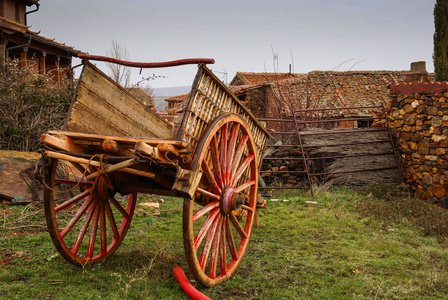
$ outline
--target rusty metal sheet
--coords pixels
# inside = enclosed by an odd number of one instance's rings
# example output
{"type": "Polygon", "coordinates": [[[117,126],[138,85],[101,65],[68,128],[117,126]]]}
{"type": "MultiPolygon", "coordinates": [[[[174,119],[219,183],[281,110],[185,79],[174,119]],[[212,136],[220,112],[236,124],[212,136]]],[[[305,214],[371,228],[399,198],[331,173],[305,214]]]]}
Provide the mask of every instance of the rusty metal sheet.
{"type": "Polygon", "coordinates": [[[37,160],[41,155],[37,153],[10,151],[0,151],[0,178],[3,180],[0,180],[0,203],[7,204],[25,204],[33,201],[32,194],[28,186],[20,174],[23,171],[31,166],[31,160],[37,160]]]}

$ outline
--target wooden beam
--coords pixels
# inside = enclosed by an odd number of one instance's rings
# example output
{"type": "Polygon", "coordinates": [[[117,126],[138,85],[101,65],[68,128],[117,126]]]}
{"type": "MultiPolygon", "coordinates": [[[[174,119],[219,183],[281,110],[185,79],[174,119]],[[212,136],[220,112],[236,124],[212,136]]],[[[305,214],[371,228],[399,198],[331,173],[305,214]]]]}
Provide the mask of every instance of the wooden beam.
{"type": "Polygon", "coordinates": [[[57,137],[47,134],[43,134],[40,139],[40,142],[60,150],[63,150],[68,152],[77,153],[81,154],[84,153],[84,149],[74,144],[72,138],[65,136],[61,136],[57,137]]]}

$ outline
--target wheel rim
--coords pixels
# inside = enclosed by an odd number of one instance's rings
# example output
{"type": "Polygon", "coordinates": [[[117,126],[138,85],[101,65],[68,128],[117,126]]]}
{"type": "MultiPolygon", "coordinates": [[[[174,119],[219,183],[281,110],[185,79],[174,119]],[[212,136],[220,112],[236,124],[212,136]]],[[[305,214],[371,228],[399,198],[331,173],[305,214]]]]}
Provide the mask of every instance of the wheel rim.
{"type": "Polygon", "coordinates": [[[232,276],[243,258],[249,241],[256,205],[256,198],[258,178],[256,153],[253,138],[246,122],[238,116],[233,114],[225,114],[220,117],[209,126],[198,146],[195,153],[195,159],[192,165],[192,170],[200,170],[203,174],[201,181],[195,193],[194,199],[184,199],[184,242],[187,259],[193,276],[202,284],[206,286],[212,286],[232,276]]]}
{"type": "Polygon", "coordinates": [[[132,193],[123,197],[114,192],[111,180],[103,175],[99,176],[96,180],[86,180],[85,177],[99,170],[95,167],[50,158],[47,162],[48,166],[45,170],[45,179],[46,187],[44,193],[44,205],[48,229],[53,242],[61,255],[68,261],[77,265],[83,265],[103,260],[111,255],[121,243],[130,225],[135,207],[137,195],[132,193]]]}

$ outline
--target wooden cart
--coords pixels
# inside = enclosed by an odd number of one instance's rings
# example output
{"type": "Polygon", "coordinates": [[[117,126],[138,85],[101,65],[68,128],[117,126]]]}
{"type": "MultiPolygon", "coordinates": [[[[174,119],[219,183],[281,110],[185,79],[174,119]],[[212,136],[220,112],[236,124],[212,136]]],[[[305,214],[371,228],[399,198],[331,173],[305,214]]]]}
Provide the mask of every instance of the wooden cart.
{"type": "Polygon", "coordinates": [[[47,224],[52,240],[60,254],[68,261],[76,265],[83,265],[103,260],[112,254],[121,243],[129,227],[134,211],[138,193],[146,193],[177,196],[184,198],[183,213],[183,235],[186,257],[192,274],[203,285],[212,286],[232,276],[242,259],[247,247],[253,223],[257,222],[258,209],[264,204],[257,192],[259,167],[268,136],[267,131],[214,74],[204,64],[213,60],[186,60],[157,64],[147,64],[116,61],[102,57],[84,55],[83,69],[67,120],[65,131],[51,131],[41,136],[43,161],[42,171],[45,185],[44,201],[47,224]],[[198,70],[181,122],[177,122],[172,126],[131,96],[128,91],[111,80],[87,60],[93,59],[110,61],[136,67],[170,66],[187,63],[198,63],[198,70]]]}

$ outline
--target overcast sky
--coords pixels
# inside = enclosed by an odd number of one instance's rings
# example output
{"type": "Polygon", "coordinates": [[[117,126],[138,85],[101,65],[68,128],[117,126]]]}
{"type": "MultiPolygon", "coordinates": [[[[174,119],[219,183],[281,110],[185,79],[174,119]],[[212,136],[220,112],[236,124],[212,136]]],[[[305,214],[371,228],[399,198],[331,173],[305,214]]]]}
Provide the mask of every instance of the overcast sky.
{"type": "MultiPolygon", "coordinates": [[[[274,72],[274,56],[278,56],[278,72],[289,72],[289,64],[293,64],[294,72],[303,73],[315,70],[408,70],[412,61],[425,61],[429,73],[434,71],[432,59],[434,26],[433,11],[435,0],[229,0],[222,1],[206,0],[76,0],[40,0],[40,10],[28,16],[28,23],[33,31],[40,31],[42,35],[89,53],[97,55],[105,55],[114,39],[127,49],[133,61],[153,62],[195,57],[215,58],[216,64],[208,66],[223,80],[227,72],[229,82],[237,71],[254,72],[274,72]]],[[[139,75],[135,69],[132,76],[132,83],[153,74],[169,77],[150,81],[151,87],[187,86],[193,82],[196,66],[183,66],[169,69],[146,69],[139,75]]]]}

